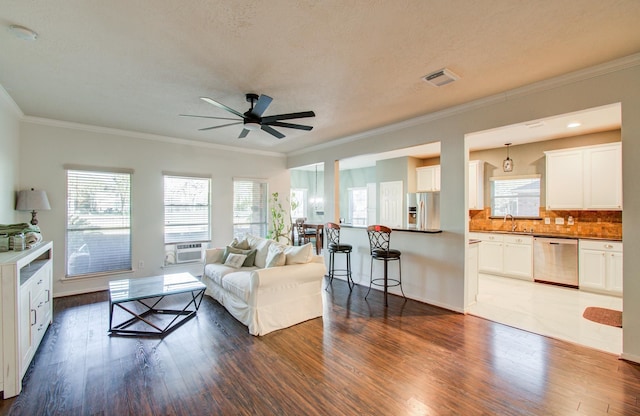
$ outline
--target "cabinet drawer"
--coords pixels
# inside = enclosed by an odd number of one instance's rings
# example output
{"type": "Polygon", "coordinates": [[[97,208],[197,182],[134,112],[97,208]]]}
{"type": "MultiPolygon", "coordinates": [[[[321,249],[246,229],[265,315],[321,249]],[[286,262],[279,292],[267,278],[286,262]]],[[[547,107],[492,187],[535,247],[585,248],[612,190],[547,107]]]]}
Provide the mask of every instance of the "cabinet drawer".
{"type": "Polygon", "coordinates": [[[473,233],[471,238],[477,239],[481,241],[494,242],[503,242],[503,235],[498,234],[484,233],[473,233]]]}
{"type": "Polygon", "coordinates": [[[514,244],[532,245],[533,239],[534,238],[530,236],[516,235],[506,235],[503,237],[505,243],[514,244]]]}
{"type": "Polygon", "coordinates": [[[579,248],[584,249],[604,251],[617,252],[622,252],[623,248],[623,243],[618,241],[598,240],[588,240],[580,239],[579,242],[579,248]]]}

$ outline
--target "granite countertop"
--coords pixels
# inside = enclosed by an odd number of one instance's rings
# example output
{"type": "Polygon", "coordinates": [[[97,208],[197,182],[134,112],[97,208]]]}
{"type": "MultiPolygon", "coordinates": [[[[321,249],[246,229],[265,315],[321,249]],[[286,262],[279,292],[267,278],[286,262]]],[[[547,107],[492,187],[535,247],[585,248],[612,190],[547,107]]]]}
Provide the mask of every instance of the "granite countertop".
{"type": "Polygon", "coordinates": [[[535,237],[563,238],[570,239],[582,239],[599,240],[618,241],[622,241],[622,239],[618,237],[608,237],[576,235],[570,235],[558,233],[527,232],[523,232],[517,231],[513,232],[501,230],[491,231],[493,230],[471,230],[468,232],[483,233],[499,234],[514,235],[527,235],[535,237]]]}
{"type": "MultiPolygon", "coordinates": [[[[391,227],[392,231],[404,232],[423,233],[429,234],[442,233],[442,229],[426,229],[422,230],[414,228],[395,228],[391,227]]],[[[342,229],[343,228],[360,228],[365,229],[368,227],[366,226],[355,225],[347,224],[341,224],[342,229]]]]}
{"type": "Polygon", "coordinates": [[[393,231],[407,232],[420,233],[425,233],[429,234],[442,233],[442,229],[427,229],[407,228],[392,228],[393,231]]]}

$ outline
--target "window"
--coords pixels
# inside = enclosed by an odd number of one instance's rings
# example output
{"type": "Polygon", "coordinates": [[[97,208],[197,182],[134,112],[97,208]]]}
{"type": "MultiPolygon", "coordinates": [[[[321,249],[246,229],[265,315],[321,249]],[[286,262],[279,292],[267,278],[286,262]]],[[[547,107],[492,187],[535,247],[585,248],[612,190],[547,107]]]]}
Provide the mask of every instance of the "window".
{"type": "Polygon", "coordinates": [[[164,174],[164,244],[171,244],[195,242],[210,242],[210,178],[168,175],[164,174]]]}
{"type": "Polygon", "coordinates": [[[67,167],[67,213],[66,236],[66,276],[71,277],[127,271],[131,271],[131,233],[130,224],[131,202],[131,179],[132,171],[98,171],[83,169],[75,169],[67,167]]]}
{"type": "Polygon", "coordinates": [[[308,189],[291,189],[290,194],[290,199],[292,207],[291,216],[293,218],[300,218],[307,217],[306,213],[307,211],[306,205],[308,189]]]}
{"type": "Polygon", "coordinates": [[[353,225],[367,225],[367,187],[360,187],[356,188],[348,188],[349,212],[349,217],[348,221],[353,225]]]}
{"type": "Polygon", "coordinates": [[[491,216],[503,217],[508,214],[518,217],[539,217],[540,199],[540,175],[535,175],[531,176],[527,176],[491,178],[491,216]]]}
{"type": "Polygon", "coordinates": [[[242,238],[247,233],[257,236],[265,237],[267,233],[267,183],[259,180],[245,179],[234,179],[233,214],[233,233],[234,237],[242,238]]]}

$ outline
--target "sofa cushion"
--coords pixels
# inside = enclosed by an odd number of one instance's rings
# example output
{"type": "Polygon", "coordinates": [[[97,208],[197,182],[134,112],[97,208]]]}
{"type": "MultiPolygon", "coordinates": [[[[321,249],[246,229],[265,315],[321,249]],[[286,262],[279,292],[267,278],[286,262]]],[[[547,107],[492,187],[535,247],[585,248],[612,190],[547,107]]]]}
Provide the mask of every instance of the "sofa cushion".
{"type": "Polygon", "coordinates": [[[206,264],[204,271],[204,276],[208,278],[217,284],[221,286],[223,281],[228,274],[239,272],[249,271],[258,269],[256,267],[244,268],[239,271],[239,270],[223,264],[206,264]]]}
{"type": "Polygon", "coordinates": [[[241,267],[248,256],[244,254],[229,253],[224,263],[224,265],[226,265],[237,269],[241,267]]]}
{"type": "Polygon", "coordinates": [[[301,246],[286,246],[284,250],[285,256],[286,258],[285,263],[286,265],[295,264],[306,264],[311,260],[313,252],[313,243],[308,243],[301,246]]]}
{"type": "Polygon", "coordinates": [[[284,266],[286,262],[286,257],[284,249],[280,244],[271,244],[269,247],[265,265],[265,268],[284,266]]]}
{"type": "Polygon", "coordinates": [[[275,241],[248,235],[247,239],[249,242],[251,248],[257,250],[254,265],[260,268],[264,268],[266,265],[266,259],[268,254],[269,246],[275,241]]]}
{"type": "Polygon", "coordinates": [[[236,272],[227,274],[223,279],[221,286],[228,292],[232,293],[247,304],[249,301],[251,276],[251,272],[247,271],[236,271],[236,272]]]}
{"type": "Polygon", "coordinates": [[[232,247],[233,246],[226,246],[225,249],[222,262],[225,263],[227,258],[230,254],[240,254],[247,255],[242,266],[247,267],[254,266],[255,261],[255,257],[257,252],[255,249],[244,250],[232,247]]]}

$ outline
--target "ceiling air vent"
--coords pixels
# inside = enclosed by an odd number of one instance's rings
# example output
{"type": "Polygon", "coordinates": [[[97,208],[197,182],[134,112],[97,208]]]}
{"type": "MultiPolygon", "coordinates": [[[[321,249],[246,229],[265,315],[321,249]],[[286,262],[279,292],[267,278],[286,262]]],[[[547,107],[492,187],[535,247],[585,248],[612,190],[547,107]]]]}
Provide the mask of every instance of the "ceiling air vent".
{"type": "Polygon", "coordinates": [[[430,84],[438,87],[446,85],[459,79],[459,76],[454,73],[446,68],[444,68],[427,75],[423,77],[423,80],[430,84]]]}

